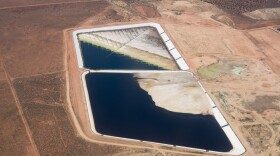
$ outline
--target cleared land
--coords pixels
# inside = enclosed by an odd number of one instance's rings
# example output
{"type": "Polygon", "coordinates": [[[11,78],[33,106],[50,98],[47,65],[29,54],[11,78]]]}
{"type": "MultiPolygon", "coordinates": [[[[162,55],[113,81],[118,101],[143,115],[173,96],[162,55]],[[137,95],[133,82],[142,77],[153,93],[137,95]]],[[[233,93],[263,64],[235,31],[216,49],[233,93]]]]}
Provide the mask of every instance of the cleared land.
{"type": "MultiPolygon", "coordinates": [[[[69,154],[81,155],[174,155],[187,150],[180,150],[169,147],[163,147],[146,144],[127,142],[116,139],[103,140],[97,136],[92,135],[89,129],[80,83],[79,71],[77,66],[71,33],[72,28],[124,24],[152,21],[160,23],[165,29],[194,71],[214,100],[247,149],[246,155],[279,155],[279,127],[280,123],[279,110],[275,109],[274,105],[279,106],[279,102],[276,97],[279,97],[279,62],[275,59],[279,58],[279,48],[277,43],[280,39],[279,33],[269,28],[263,28],[252,30],[238,30],[231,28],[256,28],[267,25],[275,27],[280,20],[244,20],[242,16],[230,13],[224,8],[219,9],[214,5],[197,0],[177,1],[117,1],[105,1],[77,2],[73,0],[62,1],[58,4],[47,5],[59,1],[49,1],[25,0],[14,2],[6,0],[1,0],[0,19],[0,42],[0,75],[1,83],[0,87],[1,125],[1,139],[0,152],[9,155],[36,155],[37,150],[42,155],[52,154],[57,155],[69,154]],[[247,65],[244,71],[239,75],[232,72],[232,68],[220,68],[221,66],[208,66],[220,62],[232,62],[237,66],[247,65]],[[223,74],[214,78],[201,75],[197,71],[202,68],[210,69],[216,73],[216,69],[223,74]],[[69,101],[65,99],[68,79],[64,74],[69,72],[71,105],[74,109],[74,113],[70,113],[69,101]],[[263,107],[257,98],[261,98],[274,107],[263,107]],[[28,124],[24,124],[19,112],[20,107],[23,112],[23,116],[28,124]],[[139,9],[138,5],[148,7],[148,9],[139,9]],[[71,120],[75,112],[77,120],[71,120]],[[32,135],[28,138],[28,128],[32,135]],[[35,142],[36,148],[33,147],[31,142],[35,142]],[[26,7],[12,7],[22,5],[26,7]],[[63,63],[67,59],[68,65],[63,63]]],[[[249,9],[250,12],[260,8],[249,9]]],[[[229,6],[234,6],[229,3],[224,3],[229,6]]]]}
{"type": "Polygon", "coordinates": [[[74,127],[68,114],[66,99],[65,80],[65,65],[64,67],[65,52],[63,38],[63,30],[70,27],[73,27],[84,20],[97,14],[111,5],[106,2],[100,1],[52,4],[48,5],[49,2],[44,1],[44,5],[37,5],[39,1],[20,1],[16,4],[6,1],[0,4],[4,7],[23,5],[31,5],[36,4],[36,6],[28,6],[13,8],[0,9],[1,19],[1,37],[0,54],[1,58],[0,73],[1,85],[0,89],[1,121],[1,139],[0,152],[4,155],[38,155],[37,152],[41,155],[108,155],[117,154],[122,155],[142,153],[155,155],[159,152],[146,149],[139,149],[114,146],[88,142],[78,136],[74,127]],[[31,133],[31,138],[28,138],[26,130],[18,109],[15,100],[19,100],[19,106],[23,111],[23,115],[27,122],[27,126],[31,133]],[[16,90],[16,99],[12,96],[11,89],[16,90]],[[31,141],[35,142],[36,150],[31,145],[31,141]],[[8,72],[8,78],[4,73],[8,72]],[[10,80],[11,86],[8,84],[10,80]]]}

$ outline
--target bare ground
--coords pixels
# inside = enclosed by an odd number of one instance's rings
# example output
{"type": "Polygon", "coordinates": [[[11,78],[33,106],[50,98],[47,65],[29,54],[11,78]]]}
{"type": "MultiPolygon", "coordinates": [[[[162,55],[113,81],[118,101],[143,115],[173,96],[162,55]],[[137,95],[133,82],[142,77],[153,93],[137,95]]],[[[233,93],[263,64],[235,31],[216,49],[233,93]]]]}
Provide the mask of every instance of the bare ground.
{"type": "MultiPolygon", "coordinates": [[[[243,29],[270,25],[274,27],[280,21],[247,21],[243,17],[230,13],[222,7],[226,12],[212,5],[198,0],[178,1],[137,1],[125,0],[117,5],[113,5],[106,1],[98,1],[78,2],[73,0],[53,1],[41,1],[27,0],[14,2],[1,0],[0,17],[1,28],[0,49],[0,99],[1,110],[0,121],[2,126],[0,130],[0,152],[4,155],[39,155],[64,155],[183,155],[190,151],[158,146],[150,144],[133,143],[116,139],[105,139],[93,135],[89,129],[79,76],[81,72],[77,68],[71,36],[72,27],[89,27],[96,26],[134,23],[151,21],[160,22],[190,65],[194,73],[202,66],[207,66],[221,59],[239,62],[249,65],[242,75],[226,74],[216,79],[203,78],[196,74],[212,97],[240,139],[247,149],[246,155],[279,155],[279,114],[278,109],[269,109],[258,112],[245,106],[247,101],[252,102],[259,96],[279,96],[279,61],[277,61],[279,48],[279,33],[269,28],[263,28],[251,30],[236,30],[231,27],[243,29]],[[150,14],[148,9],[134,9],[137,4],[148,6],[154,11],[150,14]],[[150,15],[154,15],[156,10],[161,15],[154,18],[146,18],[150,15]],[[67,99],[67,90],[68,79],[70,95],[67,99]],[[67,57],[67,66],[63,63],[67,57]]],[[[193,153],[190,155],[199,155],[199,153],[193,153]]]]}
{"type": "MultiPolygon", "coordinates": [[[[1,44],[0,48],[1,64],[0,68],[1,84],[0,94],[1,98],[0,103],[3,109],[1,109],[1,141],[2,143],[0,147],[1,155],[87,155],[112,155],[129,151],[134,154],[141,153],[145,153],[157,156],[157,152],[147,149],[137,149],[94,143],[87,142],[78,136],[68,114],[66,103],[64,57],[65,56],[63,42],[63,29],[72,27],[107,7],[108,3],[103,1],[51,4],[38,5],[34,6],[30,3],[26,1],[30,6],[0,9],[1,19],[1,44]],[[11,89],[14,91],[12,95],[11,89]]],[[[16,6],[21,4],[12,4],[16,6]]]]}
{"type": "Polygon", "coordinates": [[[3,80],[4,81],[0,81],[0,107],[1,105],[0,114],[1,112],[0,121],[1,125],[0,132],[0,139],[1,143],[0,150],[1,155],[35,155],[36,153],[31,144],[25,129],[25,127],[23,123],[17,108],[16,103],[13,98],[13,96],[11,90],[10,90],[8,82],[3,80]]]}
{"type": "Polygon", "coordinates": [[[253,1],[249,0],[201,0],[203,1],[212,4],[225,11],[224,13],[216,14],[218,15],[213,15],[212,18],[216,20],[221,22],[238,29],[242,29],[255,28],[268,26],[273,25],[280,25],[280,17],[276,15],[280,13],[267,12],[263,12],[263,14],[268,13],[266,18],[270,20],[259,20],[257,15],[257,18],[251,18],[243,14],[249,13],[256,10],[266,8],[279,8],[280,6],[280,2],[277,0],[257,0],[253,1]],[[273,16],[277,16],[274,18],[270,18],[269,15],[273,16]]]}

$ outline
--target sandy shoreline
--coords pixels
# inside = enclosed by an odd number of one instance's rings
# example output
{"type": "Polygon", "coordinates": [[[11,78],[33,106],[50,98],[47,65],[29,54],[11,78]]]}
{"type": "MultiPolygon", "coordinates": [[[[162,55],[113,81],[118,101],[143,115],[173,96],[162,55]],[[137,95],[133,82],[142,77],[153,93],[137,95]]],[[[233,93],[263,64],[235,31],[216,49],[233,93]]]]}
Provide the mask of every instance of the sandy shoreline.
{"type": "Polygon", "coordinates": [[[207,114],[214,115],[210,104],[199,84],[197,82],[192,76],[191,74],[187,73],[166,73],[162,74],[156,73],[136,73],[135,77],[142,89],[146,90],[151,96],[153,100],[157,106],[173,112],[185,113],[196,114],[201,114],[205,115],[207,114]]]}

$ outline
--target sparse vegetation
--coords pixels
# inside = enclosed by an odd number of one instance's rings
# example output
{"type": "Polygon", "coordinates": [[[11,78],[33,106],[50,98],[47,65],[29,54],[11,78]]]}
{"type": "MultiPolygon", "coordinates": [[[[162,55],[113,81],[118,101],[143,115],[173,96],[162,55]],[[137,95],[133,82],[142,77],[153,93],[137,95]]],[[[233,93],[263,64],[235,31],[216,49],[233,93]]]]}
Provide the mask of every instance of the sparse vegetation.
{"type": "Polygon", "coordinates": [[[244,0],[241,1],[237,0],[201,0],[216,5],[219,7],[233,14],[239,14],[250,11],[253,11],[257,9],[264,8],[269,8],[280,7],[280,2],[277,0],[256,0],[258,1],[244,0]]]}
{"type": "Polygon", "coordinates": [[[280,146],[280,140],[279,138],[276,144],[278,146],[280,146]]]}
{"type": "MultiPolygon", "coordinates": [[[[269,116],[280,111],[263,112],[263,109],[278,109],[275,92],[279,92],[279,76],[276,78],[270,75],[279,73],[279,47],[277,43],[280,35],[269,29],[259,27],[279,25],[280,21],[259,21],[242,17],[242,13],[260,8],[273,7],[279,7],[279,0],[254,1],[250,0],[225,0],[179,1],[175,3],[171,2],[171,7],[166,1],[156,0],[151,1],[143,0],[124,0],[102,1],[74,0],[20,0],[16,1],[2,0],[0,4],[1,25],[0,30],[1,34],[0,55],[0,122],[0,140],[1,144],[0,155],[33,155],[32,147],[16,104],[18,98],[19,106],[24,108],[23,112],[31,131],[33,139],[40,154],[51,155],[117,155],[121,156],[132,155],[162,155],[157,152],[163,149],[171,150],[163,154],[170,156],[178,155],[171,151],[175,148],[166,146],[162,147],[158,146],[157,151],[108,145],[88,142],[81,138],[70,120],[64,100],[65,86],[65,71],[69,69],[71,100],[78,99],[71,104],[78,110],[81,103],[78,92],[80,91],[79,79],[72,79],[81,72],[76,69],[75,57],[70,57],[73,48],[70,30],[80,27],[98,27],[102,25],[122,24],[119,22],[134,23],[152,21],[159,21],[171,35],[188,59],[195,60],[197,55],[206,56],[214,56],[220,59],[228,58],[237,59],[244,58],[243,62],[256,58],[257,64],[251,65],[241,81],[234,79],[229,75],[230,79],[218,80],[213,84],[208,83],[208,80],[201,80],[215,96],[217,101],[221,103],[222,113],[228,115],[230,124],[236,127],[238,136],[248,141],[250,145],[246,147],[247,151],[254,150],[261,155],[280,155],[279,148],[280,144],[279,133],[279,118],[269,116]],[[227,27],[208,18],[213,18],[236,29],[261,28],[252,30],[238,30],[227,27]],[[266,118],[263,122],[268,122],[269,128],[260,124],[262,118],[268,113],[269,122],[266,118]],[[276,136],[267,141],[271,135],[269,131],[271,127],[276,136]],[[231,49],[232,54],[225,52],[224,45],[231,49]],[[64,63],[65,55],[70,67],[67,69],[64,63]],[[15,98],[12,93],[12,89],[16,91],[15,98]],[[206,4],[202,1],[210,2],[214,5],[206,4]],[[14,86],[9,86],[10,79],[14,86]],[[233,95],[240,90],[240,95],[233,95]],[[240,124],[243,131],[238,131],[240,124]],[[225,11],[217,9],[214,4],[225,11]],[[255,49],[263,49],[261,53],[255,49]],[[161,12],[157,10],[157,3],[161,12]],[[256,95],[261,97],[255,99],[256,95]],[[264,76],[268,80],[263,80],[264,76]],[[261,113],[251,112],[256,111],[261,113]]],[[[200,72],[204,73],[204,78],[217,79],[224,75],[217,72],[215,66],[211,66],[209,70],[206,65],[200,72]]],[[[202,66],[194,61],[191,69],[202,66]]],[[[187,150],[179,150],[187,153],[187,150]]],[[[199,74],[203,79],[203,74],[199,74]]],[[[78,111],[76,115],[80,115],[78,111]]]]}
{"type": "Polygon", "coordinates": [[[269,96],[266,95],[262,96],[256,96],[256,99],[253,101],[244,101],[243,103],[247,109],[257,111],[259,113],[261,113],[265,111],[266,110],[271,109],[280,110],[279,102],[280,98],[280,96],[269,96]]]}
{"type": "Polygon", "coordinates": [[[213,93],[216,97],[221,103],[224,107],[225,106],[227,102],[226,100],[226,96],[228,96],[228,93],[224,92],[217,92],[213,93]]]}
{"type": "Polygon", "coordinates": [[[216,63],[214,63],[207,66],[203,66],[198,69],[198,72],[202,77],[210,79],[216,79],[225,75],[233,74],[239,76],[243,74],[245,72],[247,65],[241,64],[234,61],[226,60],[220,60],[216,63]]]}
{"type": "Polygon", "coordinates": [[[272,135],[272,134],[269,128],[265,125],[261,124],[256,124],[258,125],[246,125],[242,127],[244,132],[248,134],[248,138],[247,136],[248,141],[253,148],[259,153],[264,152],[267,148],[268,150],[269,145],[269,141],[272,135]]]}
{"type": "Polygon", "coordinates": [[[182,15],[183,14],[183,10],[171,10],[173,11],[175,15],[182,15]]]}
{"type": "Polygon", "coordinates": [[[213,79],[217,78],[223,75],[217,70],[217,64],[211,64],[211,65],[204,67],[202,67],[198,69],[198,73],[203,77],[213,79]]]}

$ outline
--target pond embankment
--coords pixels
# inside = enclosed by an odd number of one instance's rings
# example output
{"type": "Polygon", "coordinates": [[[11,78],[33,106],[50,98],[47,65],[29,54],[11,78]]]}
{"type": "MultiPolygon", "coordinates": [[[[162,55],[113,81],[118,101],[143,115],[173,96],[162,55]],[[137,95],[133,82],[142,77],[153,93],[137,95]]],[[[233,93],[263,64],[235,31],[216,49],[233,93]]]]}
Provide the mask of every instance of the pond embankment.
{"type": "Polygon", "coordinates": [[[140,61],[159,66],[166,69],[173,70],[178,70],[178,66],[171,56],[163,43],[161,38],[157,32],[153,28],[147,27],[139,28],[120,30],[100,32],[88,33],[83,34],[79,34],[79,39],[80,41],[89,43],[93,45],[102,47],[108,49],[113,52],[127,56],[140,61]]]}

